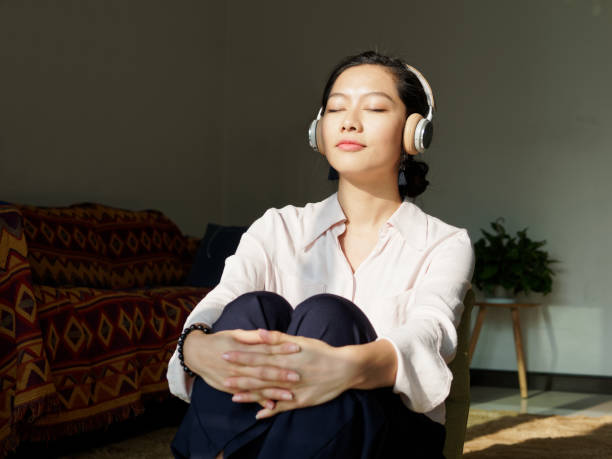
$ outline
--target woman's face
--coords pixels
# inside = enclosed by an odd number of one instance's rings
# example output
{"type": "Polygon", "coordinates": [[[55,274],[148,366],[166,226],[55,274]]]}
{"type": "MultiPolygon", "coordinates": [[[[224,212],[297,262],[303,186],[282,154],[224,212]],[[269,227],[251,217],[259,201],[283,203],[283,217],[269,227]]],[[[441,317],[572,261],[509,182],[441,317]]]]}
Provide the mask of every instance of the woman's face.
{"type": "Polygon", "coordinates": [[[402,138],[406,117],[406,109],[399,96],[394,77],[384,66],[366,64],[348,68],[338,76],[331,89],[326,108],[321,120],[321,134],[325,155],[330,163],[343,177],[361,181],[368,181],[382,178],[387,176],[396,178],[398,161],[400,157],[402,138]]]}

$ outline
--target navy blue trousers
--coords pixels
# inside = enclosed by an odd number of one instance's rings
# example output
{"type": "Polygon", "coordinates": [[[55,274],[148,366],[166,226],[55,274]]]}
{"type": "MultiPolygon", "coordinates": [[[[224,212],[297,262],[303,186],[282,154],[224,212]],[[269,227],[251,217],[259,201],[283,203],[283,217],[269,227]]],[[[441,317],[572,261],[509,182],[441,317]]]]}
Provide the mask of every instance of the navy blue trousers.
{"type": "MultiPolygon", "coordinates": [[[[332,400],[323,404],[280,413],[271,418],[256,420],[255,413],[262,408],[258,403],[235,403],[231,399],[233,395],[214,389],[196,375],[191,396],[191,403],[171,445],[175,458],[213,458],[222,450],[225,458],[364,458],[443,458],[442,452],[446,432],[445,427],[422,414],[410,411],[390,388],[367,390],[348,390],[332,400]]],[[[351,301],[334,294],[317,294],[305,300],[294,309],[283,297],[273,292],[256,291],[243,294],[226,305],[221,316],[213,326],[213,332],[232,329],[254,329],[263,328],[322,340],[333,346],[363,344],[376,339],[376,333],[364,313],[351,301]]]]}

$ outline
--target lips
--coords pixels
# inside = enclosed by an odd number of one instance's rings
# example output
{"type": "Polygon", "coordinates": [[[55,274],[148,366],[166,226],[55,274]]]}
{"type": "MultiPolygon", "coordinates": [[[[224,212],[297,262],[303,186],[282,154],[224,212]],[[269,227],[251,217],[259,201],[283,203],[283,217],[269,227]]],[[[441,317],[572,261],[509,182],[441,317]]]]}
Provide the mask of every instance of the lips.
{"type": "Polygon", "coordinates": [[[364,148],[366,146],[356,141],[350,140],[340,140],[342,141],[338,142],[336,146],[340,149],[344,150],[345,151],[357,151],[364,148]]]}

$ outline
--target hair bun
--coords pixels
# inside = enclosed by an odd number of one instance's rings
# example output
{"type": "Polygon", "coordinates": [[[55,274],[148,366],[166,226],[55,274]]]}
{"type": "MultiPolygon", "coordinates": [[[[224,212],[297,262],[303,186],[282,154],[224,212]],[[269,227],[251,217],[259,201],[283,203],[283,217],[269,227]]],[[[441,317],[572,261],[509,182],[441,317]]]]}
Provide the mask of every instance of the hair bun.
{"type": "Polygon", "coordinates": [[[426,178],[429,168],[429,166],[424,162],[415,160],[412,156],[408,155],[405,164],[404,174],[406,178],[406,185],[399,185],[401,195],[413,198],[423,193],[429,184],[429,182],[426,178]]]}

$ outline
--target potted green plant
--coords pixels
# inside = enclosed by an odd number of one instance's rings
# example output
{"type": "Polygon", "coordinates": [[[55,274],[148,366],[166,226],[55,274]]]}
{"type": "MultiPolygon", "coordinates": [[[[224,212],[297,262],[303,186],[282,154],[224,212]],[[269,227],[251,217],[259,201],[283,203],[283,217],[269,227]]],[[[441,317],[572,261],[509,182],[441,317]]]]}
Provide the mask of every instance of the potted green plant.
{"type": "Polygon", "coordinates": [[[559,261],[550,258],[548,253],[541,249],[547,241],[532,241],[527,235],[527,228],[517,232],[515,237],[507,233],[502,223],[504,219],[500,217],[495,221],[490,223],[493,233],[480,229],[484,236],[474,243],[475,259],[475,265],[473,283],[485,293],[487,302],[510,303],[515,302],[514,296],[519,293],[538,292],[546,295],[551,292],[553,272],[550,265],[559,261]]]}

